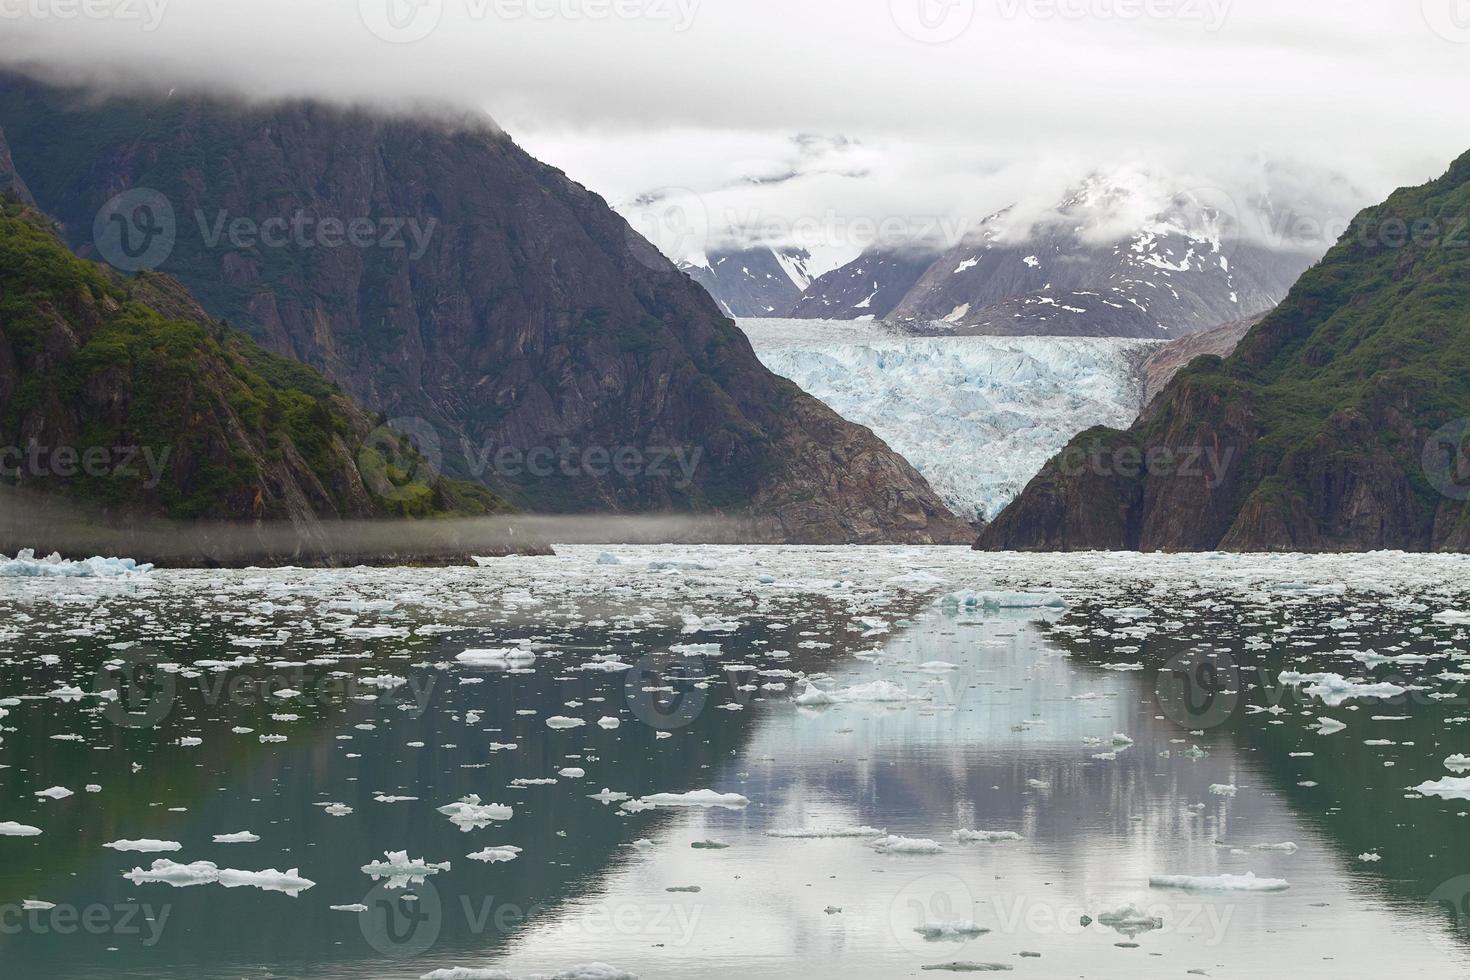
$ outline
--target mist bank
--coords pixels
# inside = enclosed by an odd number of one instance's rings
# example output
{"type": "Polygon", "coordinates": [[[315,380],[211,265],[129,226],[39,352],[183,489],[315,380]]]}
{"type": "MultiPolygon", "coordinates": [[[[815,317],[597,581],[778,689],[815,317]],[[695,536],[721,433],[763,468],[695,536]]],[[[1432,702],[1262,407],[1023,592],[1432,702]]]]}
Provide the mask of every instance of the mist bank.
{"type": "Polygon", "coordinates": [[[411,566],[471,565],[477,558],[553,554],[553,544],[640,545],[670,543],[734,544],[758,538],[753,522],[712,515],[517,515],[465,518],[245,522],[180,522],[148,517],[115,525],[87,506],[8,487],[0,490],[0,554],[13,556],[24,548],[77,561],[94,556],[123,557],[168,568],[411,566]]]}

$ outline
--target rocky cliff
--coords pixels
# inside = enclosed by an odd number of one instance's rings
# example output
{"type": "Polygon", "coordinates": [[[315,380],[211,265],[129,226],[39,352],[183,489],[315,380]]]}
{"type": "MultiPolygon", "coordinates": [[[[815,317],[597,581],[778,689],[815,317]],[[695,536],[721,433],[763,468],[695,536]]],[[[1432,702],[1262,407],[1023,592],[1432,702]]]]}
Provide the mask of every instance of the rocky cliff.
{"type": "Polygon", "coordinates": [[[42,207],[58,218],[74,248],[99,252],[96,217],[119,191],[147,188],[166,201],[177,232],[159,268],[183,280],[211,313],[250,331],[272,350],[317,367],[361,404],[421,430],[448,474],[480,481],[525,508],[548,512],[689,512],[722,514],[744,521],[754,539],[810,542],[953,541],[967,534],[918,473],[867,430],[853,425],[761,366],[745,338],[698,286],[661,257],[598,197],[536,160],[481,117],[425,122],[301,103],[254,108],[192,98],[99,100],[44,88],[12,75],[0,83],[0,115],[17,169],[42,207]]]}
{"type": "Polygon", "coordinates": [[[1039,550],[1128,549],[1267,551],[1470,550],[1470,285],[1470,158],[1467,154],[1433,183],[1396,192],[1385,204],[1364,211],[1322,262],[1304,275],[1280,306],[1253,328],[1229,358],[1203,357],[1181,371],[1128,432],[1094,428],[1075,439],[981,535],[977,548],[1039,550]]]}
{"type": "MultiPolygon", "coordinates": [[[[67,515],[53,506],[57,526],[37,528],[35,501],[61,497],[78,507],[69,518],[99,527],[123,527],[160,518],[184,524],[206,522],[243,531],[231,552],[256,560],[330,560],[322,522],[456,513],[489,515],[507,507],[485,489],[428,479],[422,460],[398,435],[382,428],[314,370],[269,354],[244,335],[212,321],[177,282],[156,273],[129,279],[75,257],[61,243],[44,217],[13,199],[0,205],[0,485],[7,493],[0,530],[0,554],[24,547],[48,547],[67,515]],[[253,530],[269,527],[276,544],[266,549],[253,530]]],[[[178,548],[169,557],[182,562],[218,557],[201,537],[178,548]]],[[[156,542],[139,540],[138,558],[160,557],[156,542]]]]}

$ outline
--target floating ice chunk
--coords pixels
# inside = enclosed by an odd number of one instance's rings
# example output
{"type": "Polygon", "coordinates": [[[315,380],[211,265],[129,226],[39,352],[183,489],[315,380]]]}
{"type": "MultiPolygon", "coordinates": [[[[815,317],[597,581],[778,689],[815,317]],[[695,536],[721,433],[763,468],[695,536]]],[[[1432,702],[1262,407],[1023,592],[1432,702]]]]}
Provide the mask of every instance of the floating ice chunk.
{"type": "Polygon", "coordinates": [[[347,816],[354,812],[353,808],[341,803],[331,803],[323,806],[324,812],[331,816],[338,817],[347,816]]]}
{"type": "Polygon", "coordinates": [[[157,859],[148,870],[136,867],[122,876],[135,884],[152,883],[162,883],[177,887],[188,887],[214,883],[219,880],[220,870],[213,862],[199,861],[188,864],[180,864],[168,859],[157,859]]]}
{"type": "Polygon", "coordinates": [[[1208,790],[1211,795],[1223,797],[1232,798],[1237,795],[1238,789],[1236,786],[1228,784],[1212,784],[1208,790]]]}
{"type": "Polygon", "coordinates": [[[930,942],[946,941],[962,941],[978,937],[991,931],[970,920],[955,920],[928,923],[915,927],[914,931],[930,942]]]}
{"type": "Polygon", "coordinates": [[[896,835],[890,835],[873,842],[871,846],[880,853],[891,854],[920,855],[929,855],[943,853],[943,846],[931,839],[910,838],[896,835]]]}
{"type": "Polygon", "coordinates": [[[1057,594],[1007,591],[981,591],[965,590],[947,594],[939,600],[940,607],[947,612],[982,609],[1029,609],[1038,608],[1067,609],[1067,603],[1057,594]]]}
{"type": "Polygon", "coordinates": [[[221,844],[248,843],[258,842],[261,838],[257,835],[248,831],[242,831],[242,832],[218,835],[213,835],[213,842],[221,844]]]}
{"type": "Polygon", "coordinates": [[[510,845],[487,847],[477,852],[467,855],[468,859],[488,863],[502,863],[514,860],[522,853],[522,848],[510,845]]]}
{"type": "Polygon", "coordinates": [[[517,980],[510,974],[502,971],[486,968],[455,967],[436,970],[421,976],[420,980],[517,980]]]}
{"type": "Polygon", "coordinates": [[[64,560],[56,552],[44,559],[35,559],[33,549],[22,549],[13,560],[0,554],[0,577],[58,577],[81,578],[108,578],[127,577],[151,572],[154,566],[150,564],[139,564],[131,559],[94,557],[79,561],[64,560]]]}
{"type": "Polygon", "coordinates": [[[1375,863],[1382,860],[1381,856],[1375,852],[1368,852],[1357,855],[1357,860],[1367,863],[1375,863]]]}
{"type": "Polygon", "coordinates": [[[1097,918],[1098,922],[1131,939],[1142,933],[1163,928],[1164,920],[1160,917],[1149,915],[1132,904],[1100,912],[1097,918]]]}
{"type": "Polygon", "coordinates": [[[478,795],[472,794],[454,803],[439,807],[438,812],[445,815],[464,832],[485,828],[493,821],[509,821],[514,815],[513,807],[507,805],[491,803],[483,803],[478,795]]]}
{"type": "Polygon", "coordinates": [[[333,905],[329,906],[329,910],[335,911],[357,913],[368,911],[369,907],[362,904],[350,904],[348,905],[333,905]]]}
{"type": "Polygon", "coordinates": [[[630,799],[630,795],[626,793],[613,791],[605,787],[599,793],[589,795],[589,798],[601,802],[605,805],[630,799]]]}
{"type": "Polygon", "coordinates": [[[220,869],[218,882],[225,888],[252,887],[267,891],[280,892],[296,898],[302,891],[315,887],[315,882],[300,876],[299,869],[293,868],[283,872],[273,868],[256,872],[231,869],[220,869]]]}
{"type": "Polygon", "coordinates": [[[182,844],[175,841],[144,839],[129,840],[124,839],[103,844],[102,846],[120,852],[156,853],[163,852],[176,852],[182,849],[182,844]]]}
{"type": "Polygon", "coordinates": [[[387,860],[371,862],[361,868],[362,872],[377,880],[383,878],[389,879],[384,887],[391,889],[405,888],[410,884],[420,884],[428,877],[437,873],[451,870],[451,862],[429,863],[422,859],[408,859],[406,851],[389,851],[384,853],[387,860]]]}
{"type": "Polygon", "coordinates": [[[955,839],[963,843],[994,843],[1023,840],[1022,835],[1009,831],[992,831],[961,829],[954,832],[955,839]]]}
{"type": "Polygon", "coordinates": [[[574,767],[567,767],[558,771],[558,775],[565,778],[582,778],[586,776],[585,769],[574,767]]]}
{"type": "Polygon", "coordinates": [[[456,661],[467,666],[484,667],[500,667],[523,666],[533,664],[538,659],[534,653],[523,648],[494,648],[490,649],[467,649],[456,656],[456,661]]]}
{"type": "Polygon", "coordinates": [[[1225,874],[1210,876],[1192,876],[1176,875],[1154,876],[1149,879],[1150,888],[1171,888],[1204,891],[1281,891],[1289,888],[1289,883],[1283,879],[1259,878],[1251,871],[1243,875],[1225,874]]]}
{"type": "Polygon", "coordinates": [[[798,705],[809,707],[848,703],[900,703],[927,700],[924,696],[913,694],[899,684],[886,680],[876,680],[868,683],[826,692],[821,691],[809,683],[805,692],[794,699],[798,705]]]}
{"type": "Polygon", "coordinates": [[[41,835],[42,831],[38,828],[12,821],[2,821],[0,825],[0,837],[9,836],[23,837],[41,835]]]}
{"type": "Polygon", "coordinates": [[[1256,850],[1267,851],[1273,851],[1287,853],[1294,853],[1299,850],[1299,846],[1293,842],[1282,842],[1280,843],[1266,843],[1253,845],[1256,850]]]}
{"type": "Polygon", "coordinates": [[[961,961],[954,961],[946,963],[921,965],[920,970],[925,971],[964,972],[1007,972],[1013,969],[1012,965],[987,962],[961,961]]]}
{"type": "Polygon", "coordinates": [[[1389,699],[1406,693],[1406,689],[1391,683],[1369,683],[1347,679],[1336,673],[1303,674],[1292,671],[1280,673],[1279,682],[1289,686],[1302,686],[1305,694],[1319,698],[1330,707],[1338,707],[1348,700],[1361,699],[1389,699]]]}
{"type": "Polygon", "coordinates": [[[641,801],[660,807],[695,807],[737,809],[743,809],[749,805],[750,800],[742,795],[731,793],[721,793],[708,789],[702,789],[679,794],[673,793],[664,793],[645,795],[641,801]]]}
{"type": "Polygon", "coordinates": [[[1444,761],[1445,767],[1452,772],[1459,773],[1470,771],[1470,758],[1462,754],[1457,754],[1447,757],[1444,761]]]}
{"type": "Polygon", "coordinates": [[[1470,777],[1445,777],[1435,781],[1427,781],[1410,789],[1425,796],[1435,796],[1447,800],[1470,801],[1470,777]]]}
{"type": "Polygon", "coordinates": [[[586,725],[586,720],[562,716],[553,716],[546,719],[545,723],[547,727],[558,730],[582,727],[586,725]]]}
{"type": "Polygon", "coordinates": [[[1331,735],[1345,730],[1348,726],[1339,720],[1324,716],[1317,718],[1317,725],[1316,730],[1319,735],[1331,735]]]}
{"type": "Polygon", "coordinates": [[[599,727],[608,730],[616,729],[621,726],[621,722],[618,718],[610,716],[603,716],[597,723],[599,727]]]}
{"type": "Polygon", "coordinates": [[[74,795],[73,791],[63,787],[55,786],[45,790],[34,792],[35,796],[53,800],[60,800],[74,795]]]}
{"type": "Polygon", "coordinates": [[[38,900],[22,900],[22,911],[46,911],[56,908],[56,904],[38,900]]]}
{"type": "Polygon", "coordinates": [[[887,836],[887,830],[866,826],[823,828],[779,828],[766,831],[767,836],[792,839],[874,838],[887,836]]]}

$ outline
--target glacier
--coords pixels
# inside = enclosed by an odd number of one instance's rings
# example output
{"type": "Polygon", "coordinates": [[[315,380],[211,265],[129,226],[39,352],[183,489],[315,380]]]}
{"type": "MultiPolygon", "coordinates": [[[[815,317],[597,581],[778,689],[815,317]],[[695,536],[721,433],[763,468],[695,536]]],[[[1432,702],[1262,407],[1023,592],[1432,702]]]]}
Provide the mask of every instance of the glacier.
{"type": "Polygon", "coordinates": [[[992,520],[1075,434],[1097,424],[1125,428],[1135,420],[1144,405],[1143,362],[1161,346],[1159,341],[1114,338],[911,335],[881,322],[742,318],[737,321],[763,362],[772,372],[787,378],[849,420],[867,426],[905,458],[926,478],[952,511],[971,521],[992,520]]]}

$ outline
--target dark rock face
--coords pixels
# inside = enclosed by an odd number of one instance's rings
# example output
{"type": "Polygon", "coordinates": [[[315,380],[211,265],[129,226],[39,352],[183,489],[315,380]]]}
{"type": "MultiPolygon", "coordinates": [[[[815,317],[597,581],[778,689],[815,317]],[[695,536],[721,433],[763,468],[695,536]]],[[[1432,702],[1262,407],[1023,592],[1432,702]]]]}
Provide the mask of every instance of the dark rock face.
{"type": "Polygon", "coordinates": [[[1145,385],[1144,406],[1151,404],[1178,372],[1198,357],[1209,355],[1224,358],[1232,354],[1240,342],[1261,317],[1256,317],[1224,324],[1202,333],[1186,336],[1161,346],[1143,365],[1145,385]]]}
{"type": "Polygon", "coordinates": [[[1231,357],[1203,356],[1178,373],[1130,431],[1091,430],[1074,440],[980,536],[977,549],[1066,550],[1100,549],[1350,552],[1393,548],[1417,552],[1470,550],[1470,253],[1462,231],[1470,222],[1470,160],[1467,155],[1437,182],[1397,192],[1383,205],[1364,211],[1322,263],[1305,274],[1283,304],[1248,332],[1231,357]]]}
{"type": "Polygon", "coordinates": [[[122,189],[149,187],[165,196],[177,218],[177,240],[161,268],[184,281],[210,312],[248,330],[273,350],[317,367],[361,404],[395,419],[413,418],[451,476],[478,480],[526,509],[550,512],[701,512],[744,520],[758,539],[809,542],[952,542],[967,534],[919,475],[868,430],[852,425],[760,365],[745,337],[702,290],[660,256],[598,197],[528,155],[482,118],[432,124],[303,104],[253,108],[190,99],[86,101],[12,77],[0,84],[0,123],[6,126],[18,170],[79,252],[96,252],[92,227],[99,208],[122,189]],[[355,221],[367,230],[360,245],[339,242],[355,221]],[[241,218],[261,235],[234,236],[232,222],[241,218]],[[71,165],[55,169],[47,161],[64,151],[71,165]]]}
{"type": "Polygon", "coordinates": [[[797,300],[810,281],[805,272],[811,254],[802,249],[783,249],[778,251],[768,247],[754,247],[746,249],[711,253],[703,266],[682,262],[679,268],[705,289],[729,317],[763,317],[782,316],[797,300]]]}
{"type": "Polygon", "coordinates": [[[869,250],[852,262],[815,279],[784,315],[791,318],[850,320],[864,318],[885,319],[904,298],[934,260],[932,252],[875,248],[869,250]]]}
{"type": "Polygon", "coordinates": [[[15,169],[3,128],[0,128],[0,197],[12,196],[24,204],[31,205],[35,203],[24,181],[15,169]]]}

